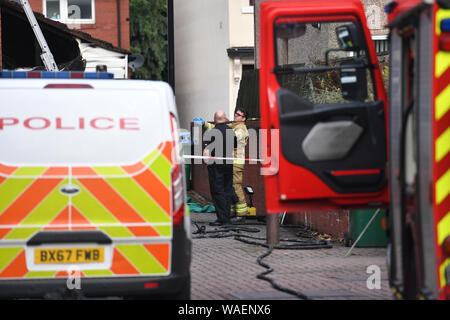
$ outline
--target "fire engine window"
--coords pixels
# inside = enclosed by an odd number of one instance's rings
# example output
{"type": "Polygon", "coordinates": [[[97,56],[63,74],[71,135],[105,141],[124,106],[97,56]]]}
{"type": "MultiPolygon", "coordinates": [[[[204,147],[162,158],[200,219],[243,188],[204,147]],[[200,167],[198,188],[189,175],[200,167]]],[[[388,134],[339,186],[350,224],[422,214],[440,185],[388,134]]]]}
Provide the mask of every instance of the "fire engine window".
{"type": "MultiPolygon", "coordinates": [[[[367,60],[364,41],[354,23],[350,22],[302,23],[296,22],[285,22],[281,20],[275,27],[276,43],[276,74],[280,86],[289,90],[315,104],[347,103],[356,101],[365,102],[375,101],[371,72],[367,67],[367,60]],[[364,78],[367,82],[367,94],[362,97],[343,95],[343,88],[342,83],[364,78]],[[347,43],[338,38],[338,29],[343,26],[354,33],[350,34],[358,39],[360,50],[345,48],[352,45],[351,39],[345,39],[347,43]],[[362,66],[356,69],[351,68],[352,73],[358,71],[358,79],[354,73],[345,78],[340,66],[345,64],[362,66]],[[348,80],[343,81],[343,77],[348,80]]],[[[355,86],[359,85],[356,81],[355,86]]]]}

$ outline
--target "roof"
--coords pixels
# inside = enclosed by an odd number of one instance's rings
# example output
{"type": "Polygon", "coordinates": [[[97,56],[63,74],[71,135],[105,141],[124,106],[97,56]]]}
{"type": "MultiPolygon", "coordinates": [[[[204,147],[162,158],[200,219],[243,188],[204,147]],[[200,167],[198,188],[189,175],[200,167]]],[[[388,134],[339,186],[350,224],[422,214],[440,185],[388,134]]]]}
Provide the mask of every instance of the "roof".
{"type": "MultiPolygon", "coordinates": [[[[78,30],[74,30],[67,27],[67,25],[51,19],[46,18],[42,13],[36,12],[34,10],[34,14],[38,22],[57,29],[62,32],[85,41],[96,45],[102,48],[113,51],[125,54],[131,54],[131,52],[122,48],[117,47],[108,42],[93,37],[89,34],[78,30]]],[[[0,0],[0,7],[9,9],[25,16],[22,6],[16,3],[9,0],[0,0]]]]}

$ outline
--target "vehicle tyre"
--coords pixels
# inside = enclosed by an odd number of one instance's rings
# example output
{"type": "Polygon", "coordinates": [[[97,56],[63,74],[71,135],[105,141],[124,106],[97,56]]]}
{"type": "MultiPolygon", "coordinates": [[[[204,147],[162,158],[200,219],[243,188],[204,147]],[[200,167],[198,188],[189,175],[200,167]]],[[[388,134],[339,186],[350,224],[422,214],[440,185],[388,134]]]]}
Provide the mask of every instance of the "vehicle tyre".
{"type": "Polygon", "coordinates": [[[191,285],[190,276],[185,280],[182,290],[175,294],[172,297],[168,297],[172,300],[190,300],[191,298],[191,285]]]}
{"type": "Polygon", "coordinates": [[[180,291],[162,296],[160,296],[156,299],[161,300],[190,300],[191,298],[190,278],[191,277],[187,277],[184,281],[183,287],[182,287],[180,291]]]}

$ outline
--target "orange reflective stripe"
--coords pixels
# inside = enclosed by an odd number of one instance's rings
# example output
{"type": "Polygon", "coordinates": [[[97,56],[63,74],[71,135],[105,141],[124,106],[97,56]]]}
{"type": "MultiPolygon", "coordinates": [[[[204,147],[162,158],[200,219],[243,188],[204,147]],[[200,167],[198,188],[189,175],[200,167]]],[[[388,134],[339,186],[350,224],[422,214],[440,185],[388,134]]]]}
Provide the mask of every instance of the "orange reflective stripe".
{"type": "Polygon", "coordinates": [[[82,213],[73,206],[71,206],[71,223],[76,225],[80,225],[84,224],[88,225],[92,224],[82,215],[82,213]]]}
{"type": "Polygon", "coordinates": [[[160,234],[151,226],[130,226],[129,225],[128,230],[133,233],[134,236],[139,237],[151,237],[160,236],[160,234]]]}
{"type": "Polygon", "coordinates": [[[102,203],[104,207],[110,211],[120,222],[125,223],[135,223],[146,222],[113,188],[102,179],[77,179],[98,201],[102,203]]]}
{"type": "Polygon", "coordinates": [[[72,169],[72,176],[98,176],[96,172],[91,168],[87,167],[75,167],[73,168],[72,169]]]}
{"type": "Polygon", "coordinates": [[[4,238],[12,229],[10,228],[4,228],[0,229],[0,240],[4,238]]]}
{"type": "MultiPolygon", "coordinates": [[[[99,172],[89,167],[65,167],[61,166],[43,167],[16,167],[0,165],[0,184],[4,188],[9,178],[16,182],[26,178],[28,183],[10,196],[8,202],[4,204],[0,213],[0,238],[11,237],[14,232],[15,239],[24,241],[31,236],[30,230],[80,230],[101,229],[108,233],[109,228],[121,228],[118,232],[112,230],[110,236],[132,238],[136,243],[114,248],[112,266],[108,275],[132,275],[167,274],[170,266],[170,243],[171,232],[170,213],[171,206],[170,187],[160,177],[170,176],[172,157],[172,143],[168,141],[162,143],[146,158],[131,165],[123,166],[101,167],[99,172]],[[58,188],[70,181],[70,175],[72,183],[81,188],[81,192],[62,197],[58,188]],[[168,243],[144,244],[138,239],[144,237],[154,238],[163,237],[168,243]],[[20,223],[30,225],[29,229],[20,227],[20,223]],[[21,175],[10,176],[20,170],[21,175]],[[149,221],[155,222],[156,226],[150,225],[149,221]]],[[[5,268],[1,271],[0,278],[22,278],[27,276],[26,257],[25,251],[18,247],[14,254],[9,257],[5,268]]],[[[33,277],[67,277],[67,271],[55,272],[50,275],[33,273],[33,277]]],[[[96,276],[100,273],[91,272],[89,276],[96,276]]]]}
{"type": "Polygon", "coordinates": [[[8,175],[12,174],[15,170],[17,170],[18,167],[7,166],[3,165],[0,162],[0,174],[8,175]]]}
{"type": "Polygon", "coordinates": [[[67,176],[69,173],[69,171],[67,167],[50,167],[41,175],[44,176],[67,176]]]}
{"type": "Polygon", "coordinates": [[[68,207],[65,207],[49,224],[49,226],[44,228],[44,230],[68,230],[69,211],[68,207]]]}
{"type": "Polygon", "coordinates": [[[158,261],[167,271],[169,268],[169,258],[170,251],[169,244],[144,244],[144,246],[158,261]]]}
{"type": "Polygon", "coordinates": [[[21,278],[25,276],[28,272],[28,270],[26,266],[26,263],[25,250],[22,250],[20,254],[14,258],[10,264],[0,273],[0,278],[21,278]]]}
{"type": "Polygon", "coordinates": [[[172,162],[172,144],[167,142],[166,142],[162,151],[162,153],[171,164],[172,162]]]}
{"type": "Polygon", "coordinates": [[[4,224],[8,225],[21,223],[20,222],[58,185],[63,179],[38,179],[29,186],[20,197],[17,198],[0,216],[0,224],[4,224]]]}
{"type": "Polygon", "coordinates": [[[90,223],[90,221],[85,218],[76,207],[72,206],[71,207],[67,206],[50,222],[48,226],[43,229],[47,231],[50,230],[67,230],[70,228],[76,230],[85,230],[98,229],[90,223]],[[82,226],[72,226],[74,225],[84,225],[82,226]]]}
{"type": "Polygon", "coordinates": [[[152,171],[147,170],[142,173],[132,177],[143,189],[148,194],[153,198],[168,215],[170,215],[170,209],[171,205],[170,200],[170,191],[152,171]]]}
{"type": "Polygon", "coordinates": [[[131,175],[133,175],[144,169],[147,166],[141,162],[138,162],[138,163],[128,166],[122,166],[121,168],[126,172],[131,175]]]}
{"type": "Polygon", "coordinates": [[[72,229],[77,230],[90,230],[97,229],[96,227],[92,225],[88,219],[75,207],[71,205],[71,225],[85,225],[83,226],[73,226],[72,229]]]}
{"type": "Polygon", "coordinates": [[[116,248],[114,248],[113,259],[112,265],[110,269],[114,274],[141,274],[116,248]]]}

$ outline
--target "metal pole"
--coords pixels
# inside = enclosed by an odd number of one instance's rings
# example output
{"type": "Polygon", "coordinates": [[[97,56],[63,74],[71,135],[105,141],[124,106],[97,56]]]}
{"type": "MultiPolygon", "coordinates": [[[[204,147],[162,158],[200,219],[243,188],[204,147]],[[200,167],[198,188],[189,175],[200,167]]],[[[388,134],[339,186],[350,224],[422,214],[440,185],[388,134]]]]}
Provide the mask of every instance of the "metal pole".
{"type": "Polygon", "coordinates": [[[267,214],[266,217],[266,226],[267,240],[267,244],[272,245],[280,244],[279,243],[279,232],[280,228],[279,221],[279,215],[277,214],[267,214]]]}
{"type": "Polygon", "coordinates": [[[345,256],[346,257],[348,256],[359,241],[366,231],[367,229],[370,225],[374,219],[381,209],[377,209],[376,211],[363,230],[345,256]]]}
{"type": "Polygon", "coordinates": [[[280,226],[283,224],[286,214],[286,210],[282,215],[281,213],[280,226]]]}

